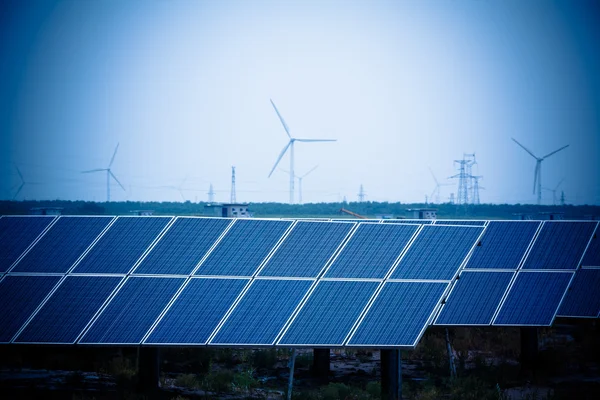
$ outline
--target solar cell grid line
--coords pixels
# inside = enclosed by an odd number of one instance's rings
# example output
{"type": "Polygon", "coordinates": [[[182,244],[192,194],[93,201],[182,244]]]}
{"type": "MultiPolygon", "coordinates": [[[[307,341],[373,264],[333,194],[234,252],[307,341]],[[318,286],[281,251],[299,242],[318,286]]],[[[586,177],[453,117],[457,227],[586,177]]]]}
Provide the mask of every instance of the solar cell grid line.
{"type": "Polygon", "coordinates": [[[218,244],[212,249],[208,255],[192,273],[198,276],[212,276],[216,275],[227,276],[253,276],[293,224],[294,220],[286,220],[237,219],[218,244]]]}
{"type": "Polygon", "coordinates": [[[485,227],[465,226],[423,225],[420,231],[398,263],[390,276],[391,279],[435,280],[449,280],[453,279],[477,243],[485,227]]]}
{"type": "Polygon", "coordinates": [[[9,271],[12,265],[34,244],[36,240],[56,219],[55,217],[45,216],[41,217],[23,216],[3,216],[0,220],[0,274],[9,271]]]}
{"type": "Polygon", "coordinates": [[[130,276],[87,328],[77,343],[84,344],[139,345],[158,317],[186,280],[186,278],[162,277],[144,277],[130,276]]]}
{"type": "Polygon", "coordinates": [[[211,335],[224,319],[228,311],[250,281],[250,278],[192,277],[144,340],[143,344],[160,345],[205,345],[211,335]]]}
{"type": "Polygon", "coordinates": [[[370,303],[366,311],[357,322],[345,344],[346,347],[414,348],[423,334],[433,316],[440,301],[449,286],[448,282],[415,281],[411,282],[401,281],[386,281],[370,303]]]}
{"type": "Polygon", "coordinates": [[[467,326],[490,325],[504,294],[507,290],[515,272],[495,271],[473,271],[463,270],[459,278],[453,286],[434,323],[436,325],[467,326]]]}
{"type": "Polygon", "coordinates": [[[10,272],[66,273],[80,259],[83,254],[112,221],[114,217],[96,216],[61,216],[13,267],[10,272]]]}
{"type": "Polygon", "coordinates": [[[368,278],[383,279],[416,233],[419,227],[418,225],[360,223],[343,245],[325,272],[324,277],[331,278],[368,278]]]}
{"type": "Polygon", "coordinates": [[[315,288],[286,328],[276,345],[295,346],[306,346],[313,347],[318,346],[339,347],[343,344],[355,322],[374,294],[380,282],[374,281],[342,280],[322,280],[317,283],[315,288]]]}
{"type": "Polygon", "coordinates": [[[566,317],[583,318],[596,318],[600,310],[600,269],[594,268],[589,269],[583,268],[577,270],[569,288],[568,288],[564,299],[556,316],[566,317]]]}
{"type": "Polygon", "coordinates": [[[135,269],[133,274],[154,274],[189,275],[231,223],[231,219],[215,218],[201,218],[177,217],[135,269]]]}
{"type": "Polygon", "coordinates": [[[493,326],[550,326],[553,321],[572,278],[575,273],[570,271],[519,271],[510,288],[493,321],[493,326]]]}
{"type": "Polygon", "coordinates": [[[13,341],[15,343],[74,344],[77,338],[101,307],[122,279],[121,277],[93,276],[67,276],[43,304],[32,319],[28,322],[13,341]]]}
{"type": "Polygon", "coordinates": [[[449,220],[443,219],[445,220],[435,220],[433,223],[436,225],[447,225],[468,226],[480,226],[482,227],[486,225],[487,221],[483,220],[449,220]]]}
{"type": "Polygon", "coordinates": [[[258,276],[285,277],[294,277],[313,278],[317,277],[334,255],[356,225],[355,223],[332,222],[306,222],[298,221],[268,260],[258,272],[258,276]]]}
{"type": "Polygon", "coordinates": [[[540,221],[490,221],[486,227],[478,243],[466,264],[465,269],[497,269],[516,270],[526,256],[527,252],[534,240],[536,233],[541,225],[540,221]]]}
{"type": "Polygon", "coordinates": [[[584,267],[600,267],[600,222],[597,224],[594,232],[586,250],[581,264],[584,267]]]}
{"type": "Polygon", "coordinates": [[[21,328],[30,318],[61,278],[60,276],[22,275],[18,276],[4,276],[0,282],[0,303],[3,307],[0,311],[0,343],[9,343],[21,328]]]}
{"type": "Polygon", "coordinates": [[[314,279],[254,279],[250,286],[228,315],[223,323],[213,334],[209,340],[208,345],[263,346],[272,346],[289,319],[293,314],[306,294],[314,283],[314,279]]]}
{"type": "Polygon", "coordinates": [[[120,216],[94,245],[75,267],[71,272],[98,274],[106,273],[121,274],[128,274],[155,241],[159,235],[173,219],[172,217],[140,217],[120,216]]]}
{"type": "Polygon", "coordinates": [[[574,270],[580,265],[586,248],[591,238],[597,222],[585,221],[544,221],[542,226],[522,267],[523,269],[534,270],[574,270]]]}

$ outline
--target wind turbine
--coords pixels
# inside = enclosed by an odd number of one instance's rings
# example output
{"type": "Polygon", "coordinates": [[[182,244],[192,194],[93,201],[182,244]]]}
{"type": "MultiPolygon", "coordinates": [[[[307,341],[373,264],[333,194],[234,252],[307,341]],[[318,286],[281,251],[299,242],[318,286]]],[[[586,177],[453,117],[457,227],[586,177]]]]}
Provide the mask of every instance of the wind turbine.
{"type": "Polygon", "coordinates": [[[542,188],[541,183],[541,164],[545,159],[554,154],[568,147],[570,145],[566,145],[542,157],[538,157],[534,155],[531,151],[524,146],[515,139],[511,138],[513,141],[521,147],[534,158],[536,159],[536,166],[534,172],[534,180],[533,193],[535,194],[537,190],[537,204],[540,205],[541,203],[542,192],[541,189],[542,188]]]}
{"type": "Polygon", "coordinates": [[[450,183],[440,184],[434,174],[431,168],[429,168],[429,170],[435,182],[435,187],[430,197],[435,200],[435,201],[438,205],[440,202],[440,187],[442,186],[446,186],[453,185],[450,183]]]}
{"type": "Polygon", "coordinates": [[[114,161],[119,146],[119,142],[115,149],[107,168],[102,168],[83,171],[81,173],[89,173],[106,171],[107,175],[107,202],[110,202],[110,181],[111,177],[116,181],[121,188],[125,191],[124,187],[112,172],[111,167],[114,161]]]}
{"type": "Polygon", "coordinates": [[[21,172],[16,164],[15,163],[15,167],[19,176],[21,180],[21,183],[14,195],[13,198],[13,200],[15,200],[25,185],[26,183],[21,172]]]}
{"type": "Polygon", "coordinates": [[[294,204],[294,183],[295,179],[294,166],[294,144],[296,141],[301,142],[331,142],[337,140],[331,139],[304,139],[296,138],[291,136],[287,125],[278,110],[271,98],[270,101],[282,124],[289,138],[289,142],[287,144],[283,149],[277,159],[273,167],[268,176],[270,177],[280,161],[283,157],[287,150],[290,149],[290,204],[294,204]]]}
{"type": "Polygon", "coordinates": [[[168,186],[163,186],[163,188],[169,189],[176,190],[178,191],[181,197],[183,202],[187,201],[186,200],[183,193],[183,186],[187,180],[187,174],[179,186],[170,185],[168,186]]]}
{"type": "Polygon", "coordinates": [[[543,189],[547,190],[552,192],[553,200],[553,205],[556,205],[557,200],[556,193],[560,185],[561,185],[564,180],[564,178],[558,182],[558,184],[553,188],[555,189],[546,188],[544,187],[543,189]]]}
{"type": "MultiPolygon", "coordinates": [[[[298,196],[299,204],[303,204],[302,197],[302,181],[304,177],[305,177],[315,170],[318,166],[318,164],[311,169],[307,172],[301,176],[295,176],[298,180],[298,196]]],[[[289,174],[290,172],[284,169],[279,169],[282,171],[289,174]]]]}

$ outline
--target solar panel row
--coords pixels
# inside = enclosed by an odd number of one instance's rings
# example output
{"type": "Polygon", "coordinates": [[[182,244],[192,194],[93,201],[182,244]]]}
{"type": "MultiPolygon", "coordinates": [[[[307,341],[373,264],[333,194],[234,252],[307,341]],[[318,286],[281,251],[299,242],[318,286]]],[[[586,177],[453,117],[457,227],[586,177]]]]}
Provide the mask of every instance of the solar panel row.
{"type": "MultiPolygon", "coordinates": [[[[51,263],[30,264],[44,272],[44,277],[14,268],[0,282],[0,300],[12,311],[0,315],[0,341],[26,343],[140,344],[260,345],[413,347],[431,322],[460,267],[466,265],[437,319],[437,324],[466,325],[488,324],[545,325],[551,323],[574,272],[545,270],[515,272],[531,255],[540,222],[489,222],[486,227],[324,222],[153,217],[109,219],[103,227],[101,217],[86,217],[80,221],[86,240],[79,240],[77,223],[70,234],[82,249],[82,255],[51,263]],[[120,276],[102,276],[97,274],[116,273],[120,276]],[[536,292],[543,285],[550,290],[536,292]],[[138,274],[157,274],[145,278],[138,274]]],[[[574,229],[589,250],[594,247],[586,235],[587,226],[564,229],[563,234],[572,235],[574,229]]],[[[45,239],[60,220],[78,217],[62,217],[40,237],[45,239]]],[[[567,264],[581,255],[575,252],[562,260],[567,264]]],[[[21,244],[30,254],[36,246],[21,244]]],[[[574,283],[570,292],[581,293],[574,283]]],[[[41,235],[31,232],[32,241],[41,235]]]]}

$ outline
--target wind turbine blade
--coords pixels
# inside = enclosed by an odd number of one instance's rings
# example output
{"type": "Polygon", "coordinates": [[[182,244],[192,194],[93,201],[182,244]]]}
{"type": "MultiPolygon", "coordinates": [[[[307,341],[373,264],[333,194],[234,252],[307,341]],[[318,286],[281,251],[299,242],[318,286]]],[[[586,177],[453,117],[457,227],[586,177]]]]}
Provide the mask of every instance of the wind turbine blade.
{"type": "Polygon", "coordinates": [[[280,154],[277,159],[277,160],[269,174],[268,177],[270,177],[276,168],[278,164],[284,155],[287,150],[293,142],[291,139],[286,146],[285,146],[280,154]]]}
{"type": "Polygon", "coordinates": [[[554,190],[557,190],[560,185],[562,184],[565,179],[566,178],[562,178],[555,187],[554,190]]]}
{"type": "Polygon", "coordinates": [[[292,138],[289,132],[289,129],[286,123],[272,100],[271,98],[270,101],[278,116],[287,134],[290,139],[292,138]]]}
{"type": "Polygon", "coordinates": [[[429,167],[428,166],[429,172],[430,170],[431,175],[433,178],[437,186],[438,184],[439,186],[439,183],[434,174],[431,168],[429,167]]]}
{"type": "Polygon", "coordinates": [[[23,183],[25,182],[22,174],[17,165],[16,164],[14,165],[20,178],[23,183]]]}
{"type": "Polygon", "coordinates": [[[548,154],[541,158],[544,159],[545,159],[550,156],[568,147],[569,147],[569,145],[565,145],[567,146],[564,146],[548,154]]]}
{"type": "Polygon", "coordinates": [[[521,147],[533,157],[537,159],[538,159],[532,152],[520,143],[517,140],[513,138],[510,138],[521,147]]]}
{"type": "Polygon", "coordinates": [[[301,178],[301,179],[305,177],[312,172],[319,166],[317,165],[315,166],[299,178],[301,178]]]}
{"type": "Polygon", "coordinates": [[[534,172],[534,177],[533,192],[535,195],[536,191],[536,187],[539,173],[540,166],[540,162],[539,160],[536,164],[536,166],[534,172]]]}
{"type": "Polygon", "coordinates": [[[19,187],[13,197],[13,200],[15,200],[23,188],[25,184],[25,182],[23,182],[19,187]]]}
{"type": "Polygon", "coordinates": [[[338,140],[336,139],[295,139],[295,141],[302,142],[334,142],[338,140]]]}
{"type": "Polygon", "coordinates": [[[91,173],[96,172],[107,171],[106,167],[101,169],[95,169],[83,171],[80,173],[91,173]]]}
{"type": "Polygon", "coordinates": [[[117,145],[115,149],[109,164],[108,167],[109,168],[111,167],[113,163],[119,147],[119,143],[117,143],[117,145]]]}
{"type": "Polygon", "coordinates": [[[108,172],[111,176],[119,185],[125,192],[127,190],[124,187],[112,172],[111,170],[108,170],[108,172]]]}

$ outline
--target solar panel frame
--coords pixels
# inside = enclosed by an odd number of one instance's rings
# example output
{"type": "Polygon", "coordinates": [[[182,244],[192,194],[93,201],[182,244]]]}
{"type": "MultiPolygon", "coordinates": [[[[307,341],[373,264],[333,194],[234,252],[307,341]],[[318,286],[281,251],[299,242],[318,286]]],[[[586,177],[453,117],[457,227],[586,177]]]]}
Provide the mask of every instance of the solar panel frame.
{"type": "Polygon", "coordinates": [[[428,225],[433,224],[434,220],[424,219],[385,219],[381,221],[384,223],[409,224],[428,225]]]}
{"type": "MultiPolygon", "coordinates": [[[[12,222],[19,220],[25,221],[26,220],[37,221],[34,223],[42,222],[47,223],[37,233],[26,238],[15,238],[14,234],[9,234],[8,237],[10,243],[3,245],[2,243],[5,239],[4,232],[0,231],[0,273],[5,273],[10,271],[39,239],[52,225],[56,222],[57,218],[53,216],[44,216],[41,218],[34,216],[0,216],[0,226],[9,223],[8,221],[13,220],[12,222]],[[15,239],[26,242],[26,246],[17,246],[15,239]]],[[[20,230],[21,236],[25,236],[26,230],[20,230]]]]}
{"type": "Polygon", "coordinates": [[[78,261],[70,271],[75,273],[99,275],[104,274],[115,274],[119,275],[130,274],[157,242],[159,238],[170,226],[176,218],[165,216],[118,216],[112,223],[78,261]],[[154,232],[143,231],[136,239],[128,242],[129,249],[114,249],[115,242],[120,245],[124,243],[120,239],[131,230],[139,229],[139,227],[131,226],[117,226],[122,220],[124,225],[136,219],[140,221],[163,221],[162,227],[158,222],[154,232]],[[121,254],[125,252],[129,258],[123,262],[123,257],[117,257],[117,254],[121,254]],[[98,264],[108,264],[112,265],[110,268],[100,269],[98,264]],[[115,259],[119,261],[117,265],[115,259]]]}
{"type": "Polygon", "coordinates": [[[444,225],[467,226],[478,226],[482,227],[486,226],[488,221],[486,220],[461,220],[441,219],[436,219],[433,223],[433,224],[438,225],[444,225]]]}
{"type": "MultiPolygon", "coordinates": [[[[505,296],[502,300],[494,317],[492,324],[494,326],[530,326],[534,327],[545,326],[551,326],[553,323],[564,299],[566,295],[567,290],[571,283],[575,274],[574,271],[566,270],[550,270],[546,271],[532,270],[520,270],[513,278],[505,296]],[[557,292],[560,298],[552,312],[552,317],[546,319],[547,323],[527,323],[517,322],[513,323],[504,321],[504,322],[498,321],[501,319],[504,307],[511,307],[514,305],[508,302],[512,300],[511,295],[517,286],[520,282],[519,279],[522,275],[524,280],[536,275],[539,276],[546,275],[549,277],[553,275],[557,277],[561,274],[565,275],[566,284],[562,293],[557,292]]],[[[523,307],[520,307],[519,317],[522,319],[524,314],[523,307]]],[[[545,291],[548,296],[552,295],[550,291],[545,291]]],[[[510,308],[507,309],[506,313],[511,313],[510,308]]],[[[539,303],[539,296],[534,299],[539,303]]],[[[524,305],[528,308],[531,304],[529,303],[524,305]]],[[[532,297],[525,299],[531,301],[532,297]]],[[[526,281],[521,285],[526,285],[526,281]]],[[[518,296],[518,293],[513,296],[518,296]]]]}
{"type": "Polygon", "coordinates": [[[131,272],[133,274],[156,275],[190,275],[197,269],[199,264],[209,255],[211,251],[227,233],[230,228],[233,224],[233,219],[219,218],[202,218],[182,216],[178,216],[163,230],[156,240],[148,250],[136,264],[131,272]],[[168,251],[161,248],[165,246],[172,246],[176,243],[180,245],[182,241],[181,239],[185,240],[187,247],[184,261],[179,256],[178,264],[195,256],[195,262],[186,270],[180,268],[175,272],[160,271],[156,269],[156,264],[164,265],[165,252],[169,259],[175,258],[172,250],[167,247],[168,251]],[[203,227],[205,231],[201,232],[207,235],[211,232],[212,236],[206,237],[198,234],[198,230],[202,230],[203,227]],[[191,243],[190,239],[191,233],[196,233],[197,239],[191,243]],[[218,226],[212,227],[208,224],[223,220],[223,223],[218,222],[218,226]],[[212,234],[212,230],[218,230],[218,234],[212,234]],[[149,263],[154,263],[154,266],[148,266],[149,263]],[[187,237],[181,238],[187,232],[187,237]],[[179,242],[172,242],[179,238],[179,242]],[[193,230],[194,228],[196,232],[188,232],[193,230]],[[202,227],[203,224],[208,226],[202,227]]]}
{"type": "Polygon", "coordinates": [[[13,265],[9,272],[24,273],[67,273],[73,269],[96,242],[110,227],[114,222],[114,217],[110,216],[59,216],[44,232],[13,265]],[[68,225],[88,219],[86,220],[96,220],[97,226],[86,227],[86,231],[79,230],[77,237],[78,243],[66,242],[68,235],[73,233],[73,227],[68,225]],[[64,250],[70,253],[68,261],[59,263],[60,269],[56,264],[48,265],[48,263],[56,260],[59,256],[66,257],[64,250]]]}

